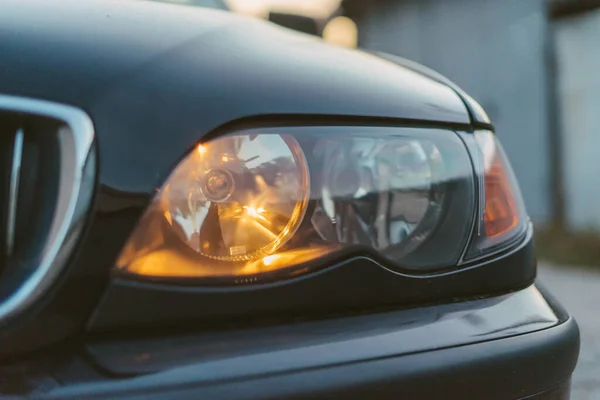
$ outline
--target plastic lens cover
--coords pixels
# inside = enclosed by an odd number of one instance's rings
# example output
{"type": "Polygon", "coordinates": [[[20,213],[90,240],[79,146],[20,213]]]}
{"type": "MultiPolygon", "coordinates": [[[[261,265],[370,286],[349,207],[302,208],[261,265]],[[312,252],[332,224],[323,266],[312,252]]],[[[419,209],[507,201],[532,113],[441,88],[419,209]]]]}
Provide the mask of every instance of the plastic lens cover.
{"type": "Polygon", "coordinates": [[[474,160],[477,175],[479,179],[480,212],[472,242],[465,258],[468,261],[487,256],[505,249],[523,236],[529,221],[516,179],[506,156],[495,135],[489,131],[476,131],[473,137],[475,143],[474,160]]]}
{"type": "Polygon", "coordinates": [[[434,129],[371,127],[296,127],[255,129],[220,137],[199,145],[178,165],[159,192],[130,239],[117,263],[119,271],[149,278],[168,279],[197,278],[244,282],[254,282],[281,274],[294,275],[324,266],[327,259],[355,254],[367,254],[400,271],[432,271],[454,266],[458,263],[466,247],[476,214],[475,177],[469,155],[463,142],[455,132],[434,129]]]}

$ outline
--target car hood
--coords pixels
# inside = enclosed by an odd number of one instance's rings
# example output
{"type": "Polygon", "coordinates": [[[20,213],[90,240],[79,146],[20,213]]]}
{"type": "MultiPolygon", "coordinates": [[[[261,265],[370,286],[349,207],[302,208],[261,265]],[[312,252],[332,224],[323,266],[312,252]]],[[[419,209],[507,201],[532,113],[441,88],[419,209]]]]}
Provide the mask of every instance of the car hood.
{"type": "Polygon", "coordinates": [[[0,93],[39,98],[74,105],[86,111],[93,119],[101,151],[109,152],[112,158],[133,160],[128,172],[110,171],[111,165],[102,164],[104,176],[117,188],[132,187],[120,181],[128,175],[134,180],[137,168],[157,168],[154,185],[163,178],[167,166],[156,167],[157,153],[152,157],[136,155],[142,145],[159,148],[161,159],[169,160],[169,166],[205,134],[231,121],[254,116],[315,116],[324,115],[432,121],[455,124],[470,124],[469,114],[461,98],[448,86],[374,55],[328,45],[318,39],[282,28],[269,23],[224,12],[193,7],[129,0],[70,0],[60,1],[38,0],[3,0],[0,24],[1,61],[0,66],[0,93]]]}

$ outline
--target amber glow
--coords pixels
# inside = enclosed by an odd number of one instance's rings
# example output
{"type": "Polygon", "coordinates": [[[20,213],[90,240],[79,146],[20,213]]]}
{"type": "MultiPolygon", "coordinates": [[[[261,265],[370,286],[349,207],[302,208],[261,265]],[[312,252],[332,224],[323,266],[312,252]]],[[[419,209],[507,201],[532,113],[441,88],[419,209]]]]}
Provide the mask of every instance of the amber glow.
{"type": "MultiPolygon", "coordinates": [[[[223,272],[222,265],[215,263],[204,263],[200,269],[195,260],[170,249],[162,249],[144,255],[135,259],[127,268],[128,272],[151,277],[202,277],[221,276],[223,272]]],[[[269,255],[259,260],[246,262],[235,267],[228,275],[240,277],[279,270],[318,258],[334,250],[336,248],[320,247],[295,250],[269,255]]]]}
{"type": "Polygon", "coordinates": [[[328,247],[322,246],[309,248],[294,250],[273,254],[256,261],[250,262],[245,265],[243,269],[243,275],[248,275],[272,271],[303,263],[323,256],[333,251],[338,246],[332,246],[328,247]]]}
{"type": "Polygon", "coordinates": [[[280,256],[276,255],[271,255],[263,258],[263,263],[265,266],[269,266],[275,263],[279,258],[280,260],[280,256]]]}
{"type": "MultiPolygon", "coordinates": [[[[256,140],[247,138],[231,137],[214,140],[198,146],[199,157],[190,157],[181,174],[173,177],[170,187],[181,187],[183,193],[187,192],[188,201],[184,210],[177,206],[183,220],[176,222],[189,231],[190,246],[204,256],[221,261],[243,261],[254,260],[276,252],[278,248],[288,241],[303,217],[307,202],[308,180],[303,155],[295,141],[273,135],[260,137],[256,140]],[[288,168],[280,172],[281,179],[276,181],[271,178],[275,172],[274,168],[288,168]],[[282,164],[276,167],[275,160],[282,164]]],[[[162,203],[173,216],[172,207],[179,202],[167,193],[162,203]]]]}
{"type": "Polygon", "coordinates": [[[495,161],[492,165],[485,177],[486,198],[485,213],[484,219],[486,235],[490,237],[498,236],[516,227],[518,223],[518,212],[516,208],[515,200],[507,180],[505,171],[501,161],[495,161]]]}
{"type": "Polygon", "coordinates": [[[304,217],[308,203],[309,189],[308,168],[301,149],[294,138],[278,135],[235,136],[231,135],[200,144],[179,164],[157,196],[140,225],[138,241],[132,240],[118,261],[119,267],[130,273],[148,276],[173,277],[220,277],[248,275],[290,267],[293,263],[316,254],[314,250],[306,251],[297,249],[292,252],[282,250],[296,232],[304,217]],[[152,227],[142,228],[145,222],[152,227]]]}
{"type": "Polygon", "coordinates": [[[343,47],[356,48],[358,43],[358,29],[356,24],[349,18],[341,16],[335,18],[328,22],[323,31],[323,39],[331,44],[338,45],[343,47]]]}
{"type": "Polygon", "coordinates": [[[484,159],[485,177],[484,175],[485,193],[485,202],[484,225],[485,233],[487,237],[496,237],[508,232],[517,226],[519,222],[519,212],[509,176],[505,166],[503,158],[497,146],[493,135],[489,134],[486,138],[479,137],[478,140],[484,159]]]}
{"type": "Polygon", "coordinates": [[[245,208],[248,215],[253,218],[260,218],[261,216],[258,212],[256,208],[251,206],[246,206],[243,208],[245,208]]]}
{"type": "Polygon", "coordinates": [[[169,211],[165,211],[164,214],[165,219],[166,219],[169,224],[172,224],[172,219],[169,211]]]}

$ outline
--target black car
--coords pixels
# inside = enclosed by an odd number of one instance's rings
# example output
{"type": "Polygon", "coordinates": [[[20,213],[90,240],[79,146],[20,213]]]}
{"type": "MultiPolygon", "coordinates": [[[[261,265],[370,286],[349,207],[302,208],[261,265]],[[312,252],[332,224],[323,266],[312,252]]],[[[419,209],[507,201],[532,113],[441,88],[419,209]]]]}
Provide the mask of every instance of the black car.
{"type": "Polygon", "coordinates": [[[265,22],[220,11],[143,1],[91,0],[3,0],[0,11],[0,394],[41,398],[221,398],[568,399],[570,377],[578,357],[579,335],[576,323],[548,292],[536,284],[536,261],[531,227],[512,171],[482,107],[444,77],[404,59],[329,46],[318,39],[265,22]]]}

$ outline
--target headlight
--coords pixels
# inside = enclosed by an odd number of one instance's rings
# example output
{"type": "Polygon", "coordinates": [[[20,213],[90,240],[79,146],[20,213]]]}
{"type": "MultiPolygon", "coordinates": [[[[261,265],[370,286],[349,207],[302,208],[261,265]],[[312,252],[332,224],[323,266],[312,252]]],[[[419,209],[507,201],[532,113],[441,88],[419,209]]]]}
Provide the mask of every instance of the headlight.
{"type": "Polygon", "coordinates": [[[245,262],[259,259],[272,254],[286,244],[296,231],[304,216],[308,202],[309,187],[308,170],[302,151],[292,137],[275,135],[254,135],[250,136],[231,136],[198,145],[197,150],[180,164],[160,194],[158,201],[166,221],[180,240],[202,257],[223,262],[245,262]]]}
{"type": "MultiPolygon", "coordinates": [[[[274,274],[296,275],[320,267],[326,257],[343,257],[352,254],[367,254],[400,271],[433,271],[456,266],[462,260],[474,227],[476,232],[467,256],[478,256],[521,225],[519,205],[512,180],[501,179],[500,186],[487,184],[492,175],[484,173],[495,163],[486,159],[485,151],[474,157],[474,165],[465,144],[456,133],[450,131],[409,128],[341,128],[337,127],[303,128],[298,127],[252,130],[221,137],[198,145],[175,169],[154,200],[118,260],[118,271],[154,279],[192,278],[215,279],[238,282],[250,282],[272,278],[274,274]],[[513,217],[500,218],[498,213],[479,224],[478,200],[483,205],[486,199],[477,199],[478,187],[504,202],[499,212],[512,212],[513,217]],[[506,189],[503,184],[509,185],[509,196],[501,199],[506,189]],[[484,179],[478,182],[476,170],[484,179]]],[[[506,178],[506,169],[501,169],[497,174],[506,178]]],[[[479,144],[484,147],[485,137],[480,137],[479,144]]]]}

